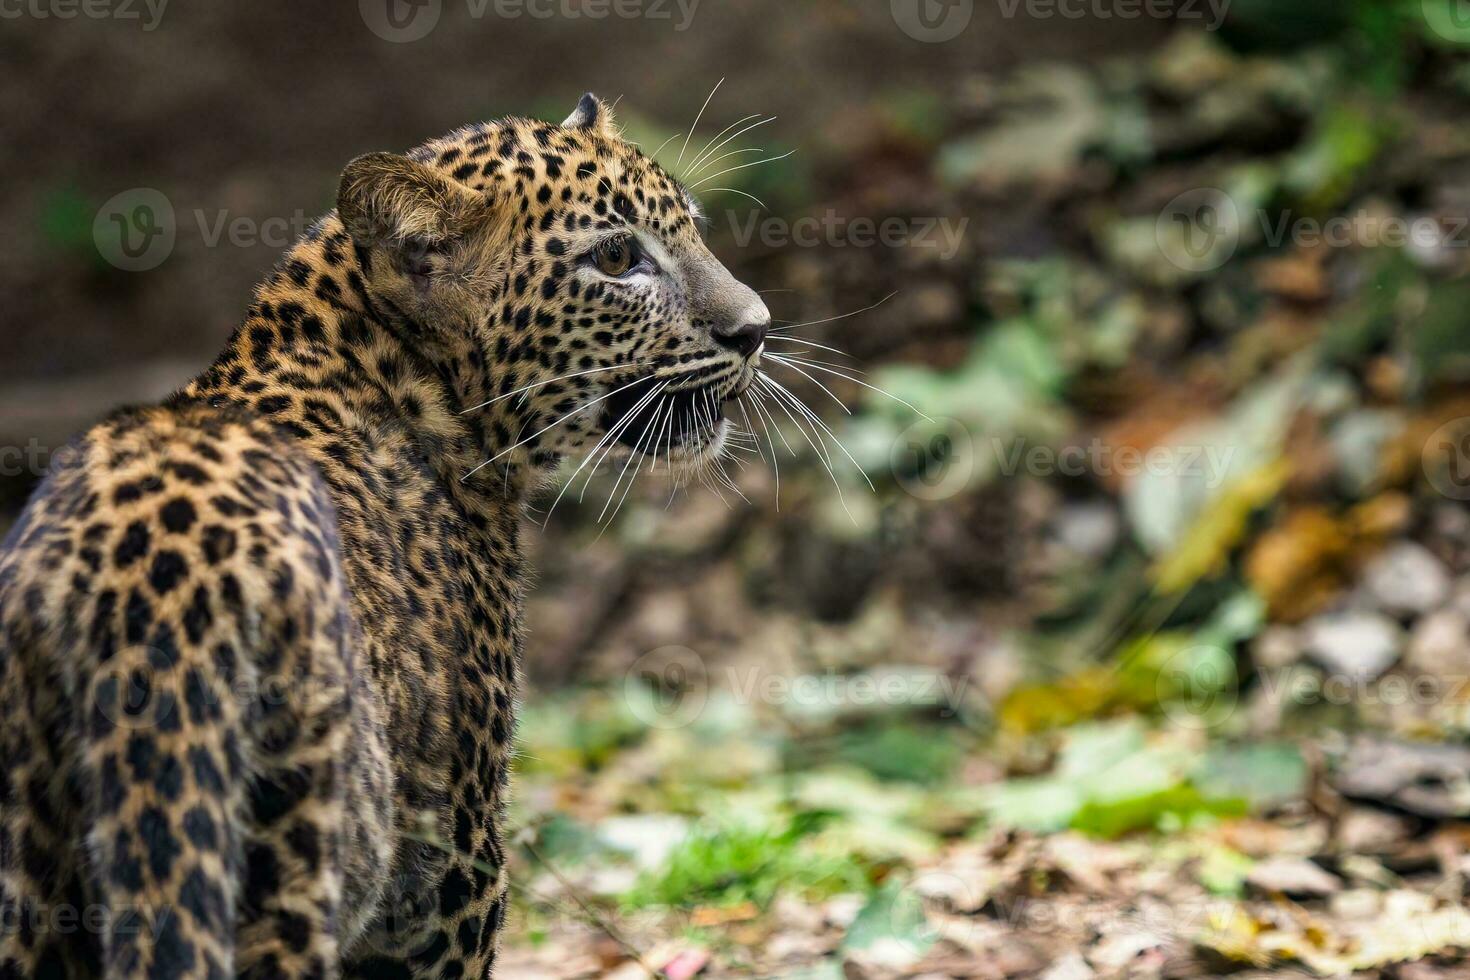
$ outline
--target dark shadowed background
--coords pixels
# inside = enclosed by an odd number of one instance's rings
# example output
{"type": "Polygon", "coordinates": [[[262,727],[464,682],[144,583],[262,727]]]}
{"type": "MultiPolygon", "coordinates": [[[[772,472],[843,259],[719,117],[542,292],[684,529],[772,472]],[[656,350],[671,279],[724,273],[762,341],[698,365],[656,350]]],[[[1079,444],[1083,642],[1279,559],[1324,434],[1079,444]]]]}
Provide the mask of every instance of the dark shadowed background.
{"type": "Polygon", "coordinates": [[[613,517],[614,472],[529,528],[537,558],[516,820],[518,900],[506,975],[612,977],[1189,976],[1225,971],[1432,978],[1464,975],[1470,798],[1470,294],[1470,3],[1439,0],[357,0],[328,3],[0,0],[0,222],[0,530],[11,522],[54,448],[120,403],[155,400],[182,384],[220,349],[276,255],[332,203],[341,167],[361,152],[403,149],[465,123],[515,113],[560,120],[587,89],[613,101],[629,135],[677,169],[743,116],[776,117],[725,146],[707,173],[797,151],[702,186],[714,251],[765,297],[807,369],[768,368],[832,427],[757,413],[755,446],[727,468],[740,494],[643,478],[613,517]]]}

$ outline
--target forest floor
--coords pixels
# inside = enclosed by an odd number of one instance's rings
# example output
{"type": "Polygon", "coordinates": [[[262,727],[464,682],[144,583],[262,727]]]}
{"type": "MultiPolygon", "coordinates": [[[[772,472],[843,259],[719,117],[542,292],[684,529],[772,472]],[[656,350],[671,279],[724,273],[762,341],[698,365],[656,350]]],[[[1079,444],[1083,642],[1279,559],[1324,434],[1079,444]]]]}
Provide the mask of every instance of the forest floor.
{"type": "Polygon", "coordinates": [[[946,216],[967,223],[957,251],[770,247],[756,262],[803,342],[841,348],[872,372],[866,378],[934,419],[837,377],[825,379],[857,412],[825,414],[849,452],[813,452],[790,424],[730,474],[751,504],[697,488],[665,510],[666,492],[640,487],[605,532],[603,483],[580,505],[573,494],[541,540],[516,807],[517,902],[504,967],[512,977],[1092,977],[1212,975],[1470,977],[1470,858],[1470,487],[1470,397],[1470,257],[1462,223],[1470,145],[1458,108],[1470,88],[1466,61],[1424,25],[1396,14],[1346,29],[1381,41],[1253,53],[1210,36],[1184,33],[1151,58],[962,79],[949,102],[928,95],[877,106],[839,162],[738,184],[794,214],[946,216]],[[820,208],[780,199],[792,185],[823,188],[820,208]],[[1419,228],[1397,244],[1376,232],[1419,228]]]}

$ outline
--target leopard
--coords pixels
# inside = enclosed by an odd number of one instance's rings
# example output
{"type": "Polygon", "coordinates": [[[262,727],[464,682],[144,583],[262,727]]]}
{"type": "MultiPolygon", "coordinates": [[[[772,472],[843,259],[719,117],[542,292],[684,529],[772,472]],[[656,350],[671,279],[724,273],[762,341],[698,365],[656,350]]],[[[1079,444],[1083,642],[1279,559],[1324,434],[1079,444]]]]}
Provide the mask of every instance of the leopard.
{"type": "Polygon", "coordinates": [[[156,404],[121,408],[57,452],[0,550],[0,978],[485,978],[493,975],[508,905],[507,810],[525,641],[526,515],[566,461],[591,453],[694,473],[724,453],[732,425],[726,407],[753,383],[772,326],[766,303],[712,254],[698,202],[687,187],[624,134],[608,104],[588,93],[562,124],[517,117],[470,125],[405,152],[361,155],[341,172],[334,209],[310,227],[263,280],[220,355],[191,382],[156,404]]]}

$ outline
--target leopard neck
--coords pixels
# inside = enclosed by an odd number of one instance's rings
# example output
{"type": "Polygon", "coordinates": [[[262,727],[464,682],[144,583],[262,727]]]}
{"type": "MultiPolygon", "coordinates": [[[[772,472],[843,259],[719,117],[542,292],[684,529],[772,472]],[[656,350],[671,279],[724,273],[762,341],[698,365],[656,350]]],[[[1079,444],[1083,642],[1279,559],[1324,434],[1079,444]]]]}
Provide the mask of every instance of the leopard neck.
{"type": "Polygon", "coordinates": [[[511,420],[480,407],[488,399],[482,359],[467,336],[456,350],[440,345],[427,352],[408,324],[368,294],[360,255],[334,215],[327,217],[289,251],[274,272],[257,288],[255,301],[216,362],[182,392],[182,397],[243,405],[317,452],[335,452],[334,441],[345,438],[361,444],[392,438],[412,445],[448,491],[475,510],[520,509],[535,477],[525,450],[513,448],[511,420]]]}

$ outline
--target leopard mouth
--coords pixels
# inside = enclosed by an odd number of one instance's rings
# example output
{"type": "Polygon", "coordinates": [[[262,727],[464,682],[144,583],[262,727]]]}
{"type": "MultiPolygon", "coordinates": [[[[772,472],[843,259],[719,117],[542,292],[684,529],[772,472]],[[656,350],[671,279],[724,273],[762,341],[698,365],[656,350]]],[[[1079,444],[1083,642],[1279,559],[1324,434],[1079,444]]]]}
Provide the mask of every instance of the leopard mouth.
{"type": "Polygon", "coordinates": [[[660,383],[655,377],[631,386],[608,399],[601,421],[603,432],[615,432],[614,441],[629,449],[648,454],[663,452],[695,451],[717,440],[725,425],[723,412],[725,399],[717,385],[704,385],[672,392],[665,389],[651,395],[660,383]]]}

